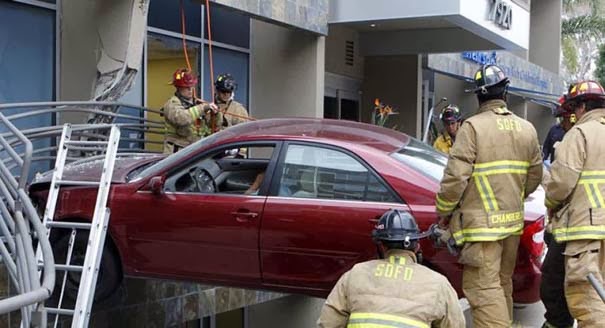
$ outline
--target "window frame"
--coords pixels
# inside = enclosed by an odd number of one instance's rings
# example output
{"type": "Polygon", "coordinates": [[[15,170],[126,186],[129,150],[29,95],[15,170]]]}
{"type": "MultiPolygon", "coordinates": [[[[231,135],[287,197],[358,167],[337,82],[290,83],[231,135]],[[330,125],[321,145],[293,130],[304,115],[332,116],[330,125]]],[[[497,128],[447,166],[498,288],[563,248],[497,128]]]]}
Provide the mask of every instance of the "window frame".
{"type": "Polygon", "coordinates": [[[163,173],[167,180],[185,168],[200,160],[204,157],[210,155],[211,153],[215,153],[236,148],[255,147],[275,147],[266,169],[265,174],[265,179],[259,188],[259,192],[255,195],[233,194],[217,192],[213,193],[207,193],[173,192],[165,192],[171,194],[205,195],[234,196],[232,197],[245,196],[251,197],[258,196],[268,196],[268,192],[270,188],[277,163],[280,157],[283,144],[283,142],[274,140],[257,140],[253,141],[243,141],[227,143],[207,149],[174,166],[163,173]]]}
{"type": "Polygon", "coordinates": [[[384,178],[365,161],[359,156],[353,152],[344,148],[328,144],[318,142],[300,141],[285,141],[281,146],[280,152],[276,167],[274,169],[268,195],[270,197],[288,197],[286,196],[279,196],[279,189],[283,173],[283,169],[285,164],[285,160],[289,146],[292,145],[306,146],[327,149],[343,153],[351,157],[361,165],[371,174],[375,177],[378,182],[384,186],[391,195],[395,202],[385,202],[369,200],[332,199],[320,198],[294,198],[299,200],[307,199],[311,200],[332,201],[369,202],[367,203],[392,203],[407,204],[384,178]]]}

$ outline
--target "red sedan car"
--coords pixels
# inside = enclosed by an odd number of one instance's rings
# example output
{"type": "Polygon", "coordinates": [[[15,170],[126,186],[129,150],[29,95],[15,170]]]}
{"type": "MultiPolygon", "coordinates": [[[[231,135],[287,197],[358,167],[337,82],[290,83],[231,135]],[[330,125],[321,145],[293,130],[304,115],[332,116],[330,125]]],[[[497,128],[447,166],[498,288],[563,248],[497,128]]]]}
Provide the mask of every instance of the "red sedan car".
{"type": "MultiPolygon", "coordinates": [[[[355,264],[376,257],[376,248],[369,236],[379,216],[391,207],[406,210],[414,215],[421,229],[427,229],[436,219],[434,200],[447,158],[414,138],[392,130],[354,122],[315,119],[269,119],[239,125],[202,140],[171,156],[151,155],[121,156],[117,160],[109,202],[111,218],[97,289],[97,299],[105,298],[117,288],[123,275],[175,279],[258,289],[267,289],[325,297],[341,275],[355,264]]],[[[540,260],[543,250],[544,218],[539,214],[526,212],[526,228],[522,238],[514,280],[515,302],[530,303],[539,300],[540,260]]],[[[96,195],[95,188],[74,186],[62,188],[55,216],[57,220],[90,221],[96,195]]],[[[461,267],[445,248],[435,248],[429,240],[422,243],[425,264],[447,276],[457,290],[461,290],[461,267]]],[[[96,180],[100,174],[101,160],[90,159],[65,167],[65,180],[96,180]]],[[[30,192],[35,201],[43,205],[49,188],[50,173],[31,183],[30,192]]],[[[55,233],[51,238],[57,249],[67,249],[68,234],[55,233]]],[[[72,263],[83,260],[76,246],[76,254],[72,263]]],[[[87,236],[81,236],[77,243],[84,243],[87,236]]],[[[57,253],[58,262],[65,257],[57,253]]]]}

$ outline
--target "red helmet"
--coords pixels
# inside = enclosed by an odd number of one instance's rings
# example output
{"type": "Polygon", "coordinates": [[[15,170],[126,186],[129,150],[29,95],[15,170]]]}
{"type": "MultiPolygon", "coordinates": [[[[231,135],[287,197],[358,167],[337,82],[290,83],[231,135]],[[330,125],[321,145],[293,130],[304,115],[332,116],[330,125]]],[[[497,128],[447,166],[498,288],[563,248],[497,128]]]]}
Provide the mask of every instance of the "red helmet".
{"type": "Polygon", "coordinates": [[[563,106],[567,106],[567,105],[581,101],[590,100],[605,100],[605,91],[599,83],[595,81],[587,80],[589,81],[582,81],[576,84],[570,89],[563,106]]]}
{"type": "Polygon", "coordinates": [[[177,69],[173,75],[172,85],[176,87],[187,88],[193,87],[197,85],[197,79],[188,69],[184,68],[179,68],[181,69],[177,69]]]}
{"type": "Polygon", "coordinates": [[[568,100],[568,96],[569,95],[565,94],[559,98],[557,108],[556,106],[555,113],[555,117],[565,117],[569,116],[573,113],[573,109],[567,101],[568,100]]]}

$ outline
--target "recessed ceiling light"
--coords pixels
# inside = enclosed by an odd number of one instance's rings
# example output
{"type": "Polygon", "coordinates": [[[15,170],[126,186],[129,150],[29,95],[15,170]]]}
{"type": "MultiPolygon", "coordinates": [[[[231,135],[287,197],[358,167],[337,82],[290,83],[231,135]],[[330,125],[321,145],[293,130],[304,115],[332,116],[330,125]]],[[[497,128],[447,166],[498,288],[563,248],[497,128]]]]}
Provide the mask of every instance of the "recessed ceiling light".
{"type": "Polygon", "coordinates": [[[370,24],[371,29],[372,28],[375,28],[377,25],[374,23],[370,24]]]}

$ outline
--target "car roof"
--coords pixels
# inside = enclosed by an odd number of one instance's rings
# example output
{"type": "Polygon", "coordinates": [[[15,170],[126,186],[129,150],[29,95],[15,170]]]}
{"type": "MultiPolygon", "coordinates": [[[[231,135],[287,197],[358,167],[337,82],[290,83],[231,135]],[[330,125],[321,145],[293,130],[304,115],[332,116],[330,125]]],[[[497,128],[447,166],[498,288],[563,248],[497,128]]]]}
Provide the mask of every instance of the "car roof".
{"type": "Polygon", "coordinates": [[[264,119],[237,125],[223,131],[214,142],[228,142],[232,139],[247,138],[268,138],[285,137],[292,139],[320,138],[326,141],[335,141],[371,147],[377,150],[389,153],[399,150],[409,142],[410,137],[404,133],[370,124],[341,120],[310,118],[278,118],[274,119],[264,119]]]}

